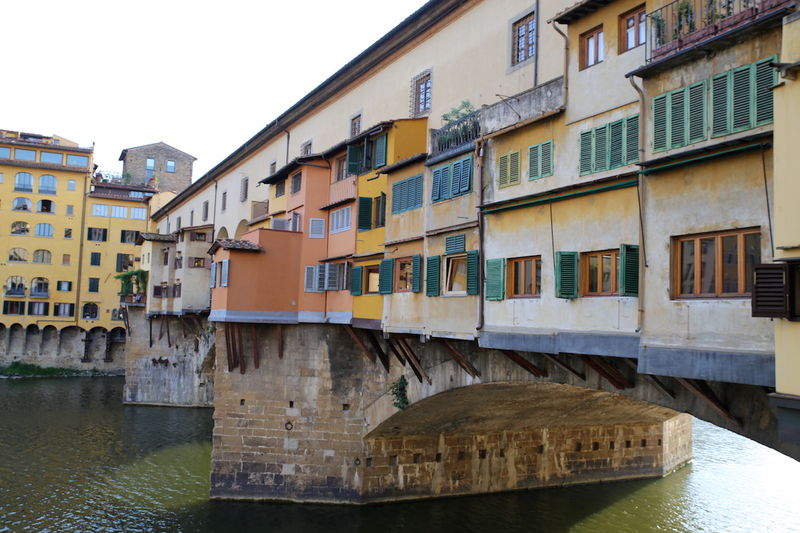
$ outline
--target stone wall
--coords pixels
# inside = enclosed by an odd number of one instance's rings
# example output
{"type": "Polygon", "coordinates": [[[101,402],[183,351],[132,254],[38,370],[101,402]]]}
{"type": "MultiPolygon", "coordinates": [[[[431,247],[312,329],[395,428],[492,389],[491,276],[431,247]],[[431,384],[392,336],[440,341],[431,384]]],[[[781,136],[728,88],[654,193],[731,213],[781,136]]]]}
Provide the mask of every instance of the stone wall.
{"type": "Polygon", "coordinates": [[[155,158],[155,169],[154,174],[156,178],[159,191],[165,191],[180,192],[191,184],[192,170],[194,158],[163,143],[154,143],[154,144],[125,149],[126,156],[123,162],[123,173],[130,174],[131,178],[131,184],[139,185],[148,183],[146,176],[146,158],[155,158]],[[175,172],[171,173],[166,172],[166,164],[167,160],[175,161],[176,167],[175,172]]]}

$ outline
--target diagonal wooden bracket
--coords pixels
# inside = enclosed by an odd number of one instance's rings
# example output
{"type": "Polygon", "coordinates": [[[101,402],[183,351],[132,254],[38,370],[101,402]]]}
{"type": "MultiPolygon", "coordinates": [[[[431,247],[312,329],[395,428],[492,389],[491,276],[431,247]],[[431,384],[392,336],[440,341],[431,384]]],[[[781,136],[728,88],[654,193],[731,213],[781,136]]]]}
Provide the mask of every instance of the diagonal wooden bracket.
{"type": "Polygon", "coordinates": [[[432,384],[431,378],[426,374],[421,365],[420,361],[410,346],[405,339],[399,338],[397,342],[404,352],[407,360],[411,366],[421,383],[423,378],[427,381],[429,385],[432,384]]]}
{"type": "Polygon", "coordinates": [[[462,354],[446,339],[437,339],[438,342],[443,345],[455,362],[468,374],[473,378],[482,376],[481,375],[480,371],[462,354]]]}
{"type": "Polygon", "coordinates": [[[600,356],[580,354],[581,359],[589,366],[610,382],[615,388],[620,389],[634,388],[635,384],[625,376],[617,369],[600,356]]]}
{"type": "Polygon", "coordinates": [[[621,358],[623,362],[640,376],[651,383],[655,388],[665,395],[673,399],[676,397],[675,393],[670,389],[655,376],[650,374],[642,374],[638,373],[638,363],[636,359],[628,358],[621,358]]]}
{"type": "Polygon", "coordinates": [[[586,378],[584,373],[577,370],[573,367],[567,363],[561,361],[554,355],[548,354],[542,352],[541,355],[554,364],[558,367],[574,375],[583,381],[585,381],[586,378]]]}
{"type": "Polygon", "coordinates": [[[365,330],[365,333],[379,359],[387,372],[391,371],[390,370],[390,359],[387,353],[383,349],[377,339],[373,330],[365,330]]]}
{"type": "Polygon", "coordinates": [[[525,358],[525,357],[513,350],[501,350],[502,353],[512,361],[530,373],[537,377],[547,377],[548,375],[547,371],[534,364],[525,358]]]}
{"type": "Polygon", "coordinates": [[[277,331],[277,335],[278,355],[279,359],[283,359],[283,326],[280,324],[278,324],[276,329],[277,331]]]}
{"type": "Polygon", "coordinates": [[[389,338],[385,339],[390,350],[395,356],[401,364],[402,366],[406,365],[405,357],[401,354],[401,350],[397,346],[396,347],[390,336],[389,338]]]}
{"type": "Polygon", "coordinates": [[[345,324],[345,329],[362,352],[362,354],[374,363],[376,360],[375,356],[367,347],[363,342],[354,329],[350,324],[345,324]]]}
{"type": "Polygon", "coordinates": [[[259,355],[257,339],[256,328],[255,324],[251,324],[251,331],[252,351],[254,368],[257,369],[260,367],[260,359],[259,355]]]}
{"type": "Polygon", "coordinates": [[[735,417],[730,413],[729,409],[725,407],[707,383],[702,380],[675,377],[674,379],[698,398],[705,402],[711,409],[724,418],[739,427],[742,426],[741,421],[735,417]]]}

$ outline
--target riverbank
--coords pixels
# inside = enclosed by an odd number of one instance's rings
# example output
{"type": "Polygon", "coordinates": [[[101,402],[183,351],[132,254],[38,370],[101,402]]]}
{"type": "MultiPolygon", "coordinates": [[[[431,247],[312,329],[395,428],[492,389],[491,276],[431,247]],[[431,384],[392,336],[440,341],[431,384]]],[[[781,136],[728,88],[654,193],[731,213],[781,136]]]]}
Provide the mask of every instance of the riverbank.
{"type": "Polygon", "coordinates": [[[51,378],[56,377],[88,377],[111,376],[119,376],[124,375],[124,371],[101,371],[96,369],[82,370],[71,369],[56,367],[43,367],[26,363],[14,362],[7,366],[0,366],[0,379],[40,378],[45,377],[51,378]]]}

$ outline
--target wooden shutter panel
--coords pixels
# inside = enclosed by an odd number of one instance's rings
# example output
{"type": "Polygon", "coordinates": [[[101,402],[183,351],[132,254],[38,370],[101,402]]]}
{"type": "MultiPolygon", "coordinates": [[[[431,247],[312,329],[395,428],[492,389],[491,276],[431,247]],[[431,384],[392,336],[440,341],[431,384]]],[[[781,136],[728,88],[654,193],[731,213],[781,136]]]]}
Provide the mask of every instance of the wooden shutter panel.
{"type": "Polygon", "coordinates": [[[712,136],[718,136],[727,134],[730,129],[729,103],[730,99],[729,89],[730,83],[730,72],[712,77],[712,136]]]}
{"type": "Polygon", "coordinates": [[[668,146],[667,143],[667,94],[653,98],[653,151],[659,151],[666,150],[668,146]]]}
{"type": "Polygon", "coordinates": [[[465,234],[459,234],[445,237],[445,254],[449,254],[462,253],[465,251],[465,234]]]}
{"type": "Polygon", "coordinates": [[[743,130],[751,127],[751,115],[752,111],[751,100],[751,69],[749,65],[738,69],[733,70],[731,78],[732,89],[731,122],[732,131],[743,130]]]}
{"type": "Polygon", "coordinates": [[[122,254],[118,253],[116,256],[116,272],[121,272],[123,271],[123,267],[124,255],[126,254],[122,254]]]}
{"type": "Polygon", "coordinates": [[[212,261],[211,266],[210,272],[209,287],[213,289],[216,285],[216,279],[217,263],[212,261]]]}
{"type": "MultiPolygon", "coordinates": [[[[471,191],[472,173],[472,157],[469,157],[462,160],[461,168],[461,172],[459,188],[459,193],[465,193],[471,191]]],[[[421,176],[420,179],[421,182],[421,176]]]]}
{"type": "Polygon", "coordinates": [[[391,294],[393,291],[394,263],[394,259],[385,259],[380,262],[379,277],[379,294],[391,294]]]}
{"type": "Polygon", "coordinates": [[[324,290],[329,291],[338,291],[340,288],[340,263],[325,263],[325,283],[324,290]]]}
{"type": "Polygon", "coordinates": [[[706,139],[706,86],[705,82],[701,82],[687,87],[688,98],[687,111],[688,133],[688,142],[692,143],[706,139]]]}
{"type": "Polygon", "coordinates": [[[401,211],[400,202],[401,202],[400,193],[402,183],[395,183],[392,187],[392,206],[391,210],[393,214],[397,213],[401,211]]]}
{"type": "Polygon", "coordinates": [[[361,169],[362,153],[362,145],[351,145],[347,147],[347,157],[348,173],[351,174],[358,175],[361,169]]]}
{"type": "Polygon", "coordinates": [[[540,177],[541,175],[540,167],[541,163],[541,145],[535,145],[530,147],[529,146],[528,161],[528,169],[529,167],[528,178],[531,179],[535,179],[540,177]]]}
{"type": "Polygon", "coordinates": [[[620,248],[620,259],[618,287],[620,296],[638,296],[639,282],[639,245],[622,244],[620,248]]]}
{"type": "Polygon", "coordinates": [[[309,218],[309,238],[325,238],[325,220],[320,218],[309,218]]]}
{"type": "Polygon", "coordinates": [[[451,197],[450,193],[451,171],[451,167],[449,166],[441,168],[440,196],[440,199],[446,199],[451,197]]]}
{"type": "Polygon", "coordinates": [[[438,169],[433,172],[432,187],[432,193],[431,197],[432,201],[436,201],[440,199],[441,194],[440,189],[441,189],[441,185],[442,169],[438,169]]]}
{"type": "Polygon", "coordinates": [[[325,290],[326,282],[326,264],[319,264],[314,267],[314,271],[315,277],[313,289],[316,292],[321,292],[325,290]]]}
{"type": "Polygon", "coordinates": [[[67,305],[69,305],[69,316],[72,317],[74,316],[75,312],[75,305],[76,304],[72,303],[67,305]]]}
{"type": "Polygon", "coordinates": [[[102,241],[105,242],[107,241],[108,228],[103,228],[102,231],[102,241]]]}
{"type": "Polygon", "coordinates": [[[509,153],[509,171],[508,169],[509,184],[518,184],[520,181],[520,155],[519,151],[509,153]]]}
{"type": "Polygon", "coordinates": [[[372,197],[359,197],[358,208],[358,231],[366,231],[372,228],[372,197]]]}
{"type": "Polygon", "coordinates": [[[227,287],[229,284],[229,260],[223,260],[221,263],[221,280],[220,285],[223,287],[227,287]]]}
{"type": "Polygon", "coordinates": [[[43,314],[44,316],[48,316],[49,314],[49,302],[45,302],[44,305],[43,314]]]}
{"type": "Polygon", "coordinates": [[[412,257],[412,292],[417,293],[421,292],[422,288],[422,255],[417,254],[412,257]]]}
{"type": "Polygon", "coordinates": [[[592,130],[586,131],[580,133],[580,147],[579,168],[580,174],[587,174],[592,172],[592,130]]]}
{"type": "Polygon", "coordinates": [[[608,169],[608,139],[607,126],[602,126],[594,129],[594,158],[593,156],[594,166],[593,170],[596,172],[608,169]]]}
{"type": "Polygon", "coordinates": [[[374,164],[374,168],[378,168],[386,165],[387,161],[387,134],[383,134],[376,138],[374,146],[375,154],[374,158],[375,162],[374,164]]]}
{"type": "Polygon", "coordinates": [[[639,116],[638,114],[626,119],[625,126],[625,150],[626,164],[634,163],[639,161],[639,116]]]}
{"type": "Polygon", "coordinates": [[[3,304],[3,314],[8,314],[9,301],[4,301],[3,304]]]}
{"type": "Polygon", "coordinates": [[[316,270],[314,266],[304,266],[304,292],[315,292],[316,270]]]}
{"type": "Polygon", "coordinates": [[[486,300],[498,301],[504,299],[505,295],[505,267],[506,261],[504,258],[486,259],[485,274],[486,289],[485,296],[486,300]]]}
{"type": "Polygon", "coordinates": [[[479,254],[478,250],[472,250],[467,253],[467,295],[475,295],[479,294],[480,284],[480,276],[479,269],[480,265],[479,254]]]}
{"type": "Polygon", "coordinates": [[[498,164],[498,187],[506,187],[509,183],[509,173],[508,169],[509,157],[508,155],[504,155],[499,157],[498,164]]]}
{"type": "Polygon", "coordinates": [[[462,165],[462,161],[457,161],[451,165],[451,171],[450,198],[459,195],[460,185],[460,181],[462,165]]]}
{"type": "Polygon", "coordinates": [[[355,266],[351,268],[350,277],[350,291],[351,295],[362,295],[363,277],[363,267],[359,266],[355,266]]]}
{"type": "Polygon", "coordinates": [[[553,171],[553,141],[548,141],[540,145],[540,170],[539,177],[544,177],[552,175],[553,171]]]}
{"type": "Polygon", "coordinates": [[[775,70],[769,63],[777,58],[772,57],[755,63],[755,88],[754,92],[755,120],[756,125],[759,125],[772,122],[774,118],[773,101],[773,88],[777,81],[777,75],[775,70]]]}
{"type": "Polygon", "coordinates": [[[686,106],[685,89],[680,89],[669,94],[669,116],[670,148],[683,147],[686,143],[686,106]]]}
{"type": "Polygon", "coordinates": [[[624,124],[622,120],[611,123],[609,126],[609,168],[615,168],[623,165],[625,161],[624,156],[624,124]]]}
{"type": "Polygon", "coordinates": [[[440,256],[427,257],[426,264],[426,296],[432,297],[439,296],[440,292],[441,259],[440,256]]]}
{"type": "Polygon", "coordinates": [[[785,263],[768,263],[754,265],[754,280],[751,298],[752,317],[788,318],[790,314],[789,297],[789,265],[785,263]]]}
{"type": "Polygon", "coordinates": [[[556,297],[570,299],[578,297],[578,252],[556,252],[555,276],[556,278],[556,297]]]}
{"type": "Polygon", "coordinates": [[[423,196],[424,184],[423,175],[418,175],[414,181],[414,194],[413,203],[412,207],[421,207],[423,203],[423,196]]]}

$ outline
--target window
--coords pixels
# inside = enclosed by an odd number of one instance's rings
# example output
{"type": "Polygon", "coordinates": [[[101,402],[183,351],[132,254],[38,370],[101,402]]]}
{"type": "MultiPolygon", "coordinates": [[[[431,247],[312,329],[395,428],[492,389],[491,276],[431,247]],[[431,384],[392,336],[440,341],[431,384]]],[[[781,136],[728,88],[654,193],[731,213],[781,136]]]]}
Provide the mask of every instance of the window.
{"type": "Polygon", "coordinates": [[[92,320],[96,320],[99,316],[99,309],[96,303],[87,303],[83,306],[81,315],[83,319],[92,320]]]}
{"type": "Polygon", "coordinates": [[[374,211],[373,224],[374,228],[385,227],[386,211],[386,197],[385,193],[381,193],[378,197],[373,198],[374,211]]]}
{"type": "Polygon", "coordinates": [[[512,27],[512,66],[522,63],[534,57],[536,50],[536,20],[535,13],[531,13],[515,22],[512,27]]]}
{"type": "Polygon", "coordinates": [[[37,277],[32,279],[31,284],[31,292],[30,297],[45,298],[49,297],[49,281],[47,278],[37,277]]]}
{"type": "Polygon", "coordinates": [[[72,291],[72,281],[58,281],[57,284],[57,290],[60,291],[64,292],[68,292],[72,291]]]}
{"type": "Polygon", "coordinates": [[[128,230],[121,230],[121,234],[120,241],[121,243],[130,244],[136,244],[139,236],[140,231],[128,230]]]}
{"type": "Polygon", "coordinates": [[[64,239],[71,239],[72,237],[72,229],[70,228],[65,228],[64,231],[64,239]]]}
{"type": "Polygon", "coordinates": [[[749,229],[708,234],[677,237],[673,239],[674,263],[673,291],[676,298],[691,298],[740,297],[750,295],[752,288],[754,265],[760,263],[761,256],[760,229],[749,229]]]}
{"type": "Polygon", "coordinates": [[[39,200],[37,203],[37,212],[42,213],[55,214],[55,202],[51,200],[39,200]]]}
{"type": "Polygon", "coordinates": [[[71,263],[71,255],[69,254],[63,254],[62,257],[62,265],[67,266],[69,266],[71,263]]]}
{"type": "Polygon", "coordinates": [[[161,285],[154,285],[153,288],[153,297],[156,298],[161,298],[166,296],[163,293],[161,285]]]}
{"type": "Polygon", "coordinates": [[[305,141],[301,146],[300,151],[300,155],[304,155],[303,156],[312,154],[312,141],[305,141]]]}
{"type": "Polygon", "coordinates": [[[249,179],[250,178],[246,177],[241,179],[240,184],[240,202],[243,202],[247,200],[248,196],[249,183],[249,179]]]}
{"type": "Polygon", "coordinates": [[[379,265],[372,265],[364,267],[365,276],[366,294],[379,294],[380,269],[379,265]]]}
{"type": "Polygon", "coordinates": [[[275,197],[280,197],[284,195],[285,194],[285,190],[286,180],[285,180],[278,182],[275,186],[275,197]]]}
{"type": "Polygon", "coordinates": [[[36,150],[30,150],[26,149],[16,148],[14,152],[14,159],[24,161],[36,161],[36,150]]]}
{"type": "Polygon", "coordinates": [[[9,250],[8,261],[13,262],[26,262],[28,259],[28,253],[26,249],[22,248],[13,248],[9,250]]]}
{"type": "Polygon", "coordinates": [[[28,223],[23,221],[17,221],[12,223],[11,228],[11,235],[28,235],[30,231],[30,227],[28,223]]]}
{"type": "Polygon", "coordinates": [[[144,208],[136,208],[132,207],[131,209],[130,207],[130,218],[133,219],[141,220],[145,220],[146,216],[146,209],[144,208]]]}
{"type": "Polygon", "coordinates": [[[89,277],[88,282],[88,292],[99,292],[99,284],[100,278],[89,277]]]}
{"type": "Polygon", "coordinates": [[[580,68],[585,69],[603,61],[604,57],[604,43],[603,28],[600,26],[581,35],[580,50],[580,68]]]}
{"type": "Polygon", "coordinates": [[[520,183],[520,151],[515,151],[498,157],[498,170],[497,174],[498,180],[498,187],[501,188],[520,183]]]}
{"type": "Polygon", "coordinates": [[[111,206],[111,214],[112,218],[127,218],[128,212],[128,208],[123,206],[111,206]]]}
{"type": "Polygon", "coordinates": [[[153,177],[155,172],[155,159],[147,157],[146,159],[145,172],[145,176],[147,180],[153,177]]]}
{"type": "MultiPolygon", "coordinates": [[[[144,193],[141,191],[129,191],[129,197],[134,198],[140,199],[145,197],[144,193]]],[[[151,195],[148,196],[152,196],[152,193],[151,195]]]]}
{"type": "Polygon", "coordinates": [[[76,180],[68,180],[67,185],[67,190],[73,191],[76,190],[76,180]]]}
{"type": "Polygon", "coordinates": [[[29,173],[25,172],[21,172],[16,174],[15,181],[15,186],[14,190],[24,192],[33,192],[33,176],[29,173]]]}
{"type": "Polygon", "coordinates": [[[189,259],[189,268],[205,268],[206,266],[206,259],[201,257],[195,257],[189,259]]]}
{"type": "Polygon", "coordinates": [[[51,264],[51,258],[52,256],[50,251],[41,249],[34,251],[33,256],[33,263],[47,264],[51,264]]]}
{"type": "Polygon", "coordinates": [[[360,134],[361,130],[361,114],[359,114],[350,119],[350,138],[354,137],[360,134]]]}
{"type": "Polygon", "coordinates": [[[423,189],[423,176],[419,175],[397,182],[392,185],[392,202],[391,213],[395,214],[418,208],[422,206],[423,189]]]}
{"type": "Polygon", "coordinates": [[[447,199],[471,192],[472,178],[472,157],[470,156],[453,163],[433,170],[432,177],[432,201],[438,201],[447,199]]]}
{"type": "Polygon", "coordinates": [[[302,173],[298,173],[293,175],[291,179],[291,194],[296,194],[301,190],[302,180],[302,173]]]}
{"type": "Polygon", "coordinates": [[[69,303],[55,303],[54,308],[53,315],[59,317],[74,317],[74,312],[75,304],[69,303]]]}
{"type": "Polygon", "coordinates": [[[334,181],[338,182],[343,180],[348,177],[347,164],[347,160],[346,156],[341,156],[335,159],[335,168],[334,181]]]}
{"type": "Polygon", "coordinates": [[[620,18],[620,31],[619,29],[620,42],[619,49],[621,53],[645,44],[646,34],[646,15],[645,6],[642,5],[624,14],[620,18]]]}
{"type": "Polygon", "coordinates": [[[12,209],[18,211],[32,211],[32,201],[26,198],[18,197],[13,200],[12,209]]]}
{"type": "Polygon", "coordinates": [[[348,230],[351,228],[352,212],[352,206],[348,206],[331,212],[330,218],[331,224],[330,233],[333,234],[348,230]]]}
{"type": "Polygon", "coordinates": [[[24,296],[25,290],[25,280],[20,276],[12,276],[7,279],[5,290],[5,296],[20,297],[24,296]]]}
{"type": "Polygon", "coordinates": [[[56,194],[56,186],[57,182],[55,177],[51,175],[42,175],[39,179],[38,193],[43,194],[56,194]]]}
{"type": "Polygon", "coordinates": [[[196,241],[205,242],[207,239],[207,233],[203,232],[199,232],[193,231],[190,234],[190,240],[192,241],[196,241]]]}
{"type": "Polygon", "coordinates": [[[69,216],[73,216],[74,214],[74,206],[72,205],[67,205],[66,208],[66,215],[69,216]]]}
{"type": "Polygon", "coordinates": [[[104,204],[93,204],[92,211],[92,215],[102,217],[108,217],[109,213],[109,206],[104,204]]]}
{"type": "Polygon", "coordinates": [[[53,237],[53,225],[45,223],[40,223],[36,225],[35,234],[38,237],[53,237]]]}
{"type": "Polygon", "coordinates": [[[48,315],[49,303],[45,302],[28,302],[28,314],[34,316],[44,316],[48,315]]]}
{"type": "Polygon", "coordinates": [[[58,164],[62,164],[63,160],[63,155],[59,153],[50,152],[42,151],[40,154],[40,162],[58,164]]]}
{"type": "Polygon", "coordinates": [[[321,239],[325,237],[325,219],[319,218],[309,218],[309,228],[308,237],[321,239]]]}
{"type": "Polygon", "coordinates": [[[204,222],[208,220],[209,208],[209,203],[207,200],[202,203],[202,221],[204,222]]]}
{"type": "Polygon", "coordinates": [[[639,157],[638,149],[639,143],[639,114],[585,131],[580,133],[579,162],[580,175],[608,170],[637,162],[639,157]]]}
{"type": "Polygon", "coordinates": [[[776,55],[713,77],[711,81],[712,98],[711,105],[711,133],[713,137],[734,133],[772,122],[774,117],[772,89],[777,82],[777,71],[769,63],[777,60],[776,55]]]}
{"type": "Polygon", "coordinates": [[[553,141],[551,140],[529,147],[528,152],[528,163],[529,167],[528,174],[528,179],[531,180],[553,175],[553,141]]]}
{"type": "Polygon", "coordinates": [[[183,267],[183,256],[182,258],[181,252],[176,252],[175,258],[174,261],[174,268],[177,269],[182,269],[183,267]]]}
{"type": "Polygon", "coordinates": [[[181,283],[177,283],[173,285],[173,289],[172,294],[175,298],[181,297],[182,291],[182,285],[181,283]]]}
{"type": "Polygon", "coordinates": [[[795,258],[775,263],[759,264],[754,266],[754,282],[752,290],[752,316],[757,317],[784,318],[793,321],[800,321],[800,263],[795,258]]]}
{"type": "Polygon", "coordinates": [[[7,147],[0,147],[0,158],[9,159],[11,158],[11,149],[7,147]]]}
{"type": "Polygon", "coordinates": [[[447,257],[446,266],[446,275],[445,294],[466,294],[467,282],[467,260],[466,255],[447,257]]]}
{"type": "Polygon", "coordinates": [[[221,197],[221,207],[220,211],[223,212],[226,210],[227,198],[227,191],[223,191],[221,197]]]}
{"type": "Polygon", "coordinates": [[[347,171],[348,175],[360,175],[370,170],[379,168],[387,164],[388,134],[383,134],[372,138],[365,138],[363,142],[359,144],[352,144],[347,147],[347,171]]]}
{"type": "Polygon", "coordinates": [[[101,253],[97,252],[91,252],[90,259],[90,265],[93,266],[100,266],[101,264],[101,253]]]}
{"type": "Polygon", "coordinates": [[[21,301],[3,301],[3,314],[10,315],[24,315],[24,306],[25,302],[21,301]]]}
{"type": "Polygon", "coordinates": [[[70,166],[83,167],[87,167],[89,163],[89,158],[86,156],[73,155],[67,154],[67,165],[70,166]]]}
{"type": "Polygon", "coordinates": [[[193,226],[194,226],[194,210],[190,210],[190,227],[193,226]]]}
{"type": "Polygon", "coordinates": [[[430,111],[431,105],[431,72],[427,71],[415,77],[412,83],[412,101],[411,116],[420,116],[425,114],[430,111]]]}
{"type": "Polygon", "coordinates": [[[652,106],[653,114],[653,148],[654,152],[680,147],[706,139],[706,81],[701,82],[654,97],[652,106]]]}
{"type": "Polygon", "coordinates": [[[179,231],[182,229],[182,219],[179,215],[176,220],[176,230],[179,231]]]}
{"type": "Polygon", "coordinates": [[[117,253],[116,258],[116,272],[123,272],[133,267],[134,263],[134,256],[131,254],[127,254],[117,253]]]}
{"type": "Polygon", "coordinates": [[[269,174],[270,176],[276,173],[277,169],[277,162],[273,160],[273,161],[270,162],[269,169],[269,174]]]}
{"type": "Polygon", "coordinates": [[[300,213],[294,212],[291,214],[290,225],[290,231],[299,232],[303,231],[302,230],[301,217],[300,213]]]}
{"type": "Polygon", "coordinates": [[[94,228],[90,227],[87,231],[87,240],[97,242],[107,242],[107,229],[103,228],[94,228]]]}
{"type": "Polygon", "coordinates": [[[394,261],[395,267],[395,277],[394,282],[395,292],[411,292],[412,288],[413,266],[411,257],[407,257],[405,258],[397,259],[394,261]]]}
{"type": "Polygon", "coordinates": [[[533,257],[509,258],[507,264],[508,272],[507,277],[508,283],[507,292],[510,298],[522,298],[539,296],[541,293],[541,257],[537,256],[533,257]]]}
{"type": "Polygon", "coordinates": [[[600,296],[613,295],[618,293],[617,281],[618,277],[617,273],[619,266],[619,250],[609,250],[605,251],[583,253],[580,258],[582,269],[581,273],[582,279],[581,283],[582,289],[582,294],[586,296],[600,296]]]}
{"type": "Polygon", "coordinates": [[[169,250],[165,248],[162,252],[162,264],[165,266],[169,264],[169,250]]]}
{"type": "Polygon", "coordinates": [[[165,169],[167,173],[174,173],[176,170],[176,165],[174,160],[167,160],[166,163],[165,169]]]}

